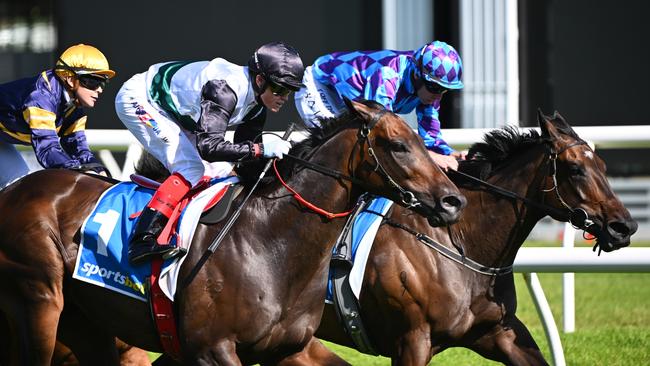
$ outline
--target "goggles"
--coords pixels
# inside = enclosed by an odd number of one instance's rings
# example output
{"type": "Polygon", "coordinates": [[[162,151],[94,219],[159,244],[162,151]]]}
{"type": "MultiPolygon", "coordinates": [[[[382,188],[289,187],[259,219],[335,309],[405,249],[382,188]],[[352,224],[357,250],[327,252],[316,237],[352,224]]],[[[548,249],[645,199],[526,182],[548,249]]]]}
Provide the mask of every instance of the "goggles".
{"type": "Polygon", "coordinates": [[[78,75],[77,77],[81,86],[89,90],[95,91],[99,88],[105,89],[105,87],[108,82],[108,78],[106,77],[89,74],[85,74],[83,75],[78,75]]]}
{"type": "Polygon", "coordinates": [[[271,91],[274,96],[279,96],[283,97],[288,95],[293,91],[281,85],[273,83],[274,82],[268,82],[268,85],[271,91]]]}
{"type": "Polygon", "coordinates": [[[71,72],[76,76],[79,81],[81,86],[87,89],[92,90],[96,90],[101,87],[103,90],[108,82],[108,77],[102,75],[86,74],[81,74],[77,71],[87,70],[84,68],[77,68],[69,66],[63,59],[59,58],[62,68],[67,70],[71,72]]]}
{"type": "Polygon", "coordinates": [[[433,94],[442,94],[448,91],[448,89],[435,82],[424,82],[424,85],[427,91],[433,94]]]}

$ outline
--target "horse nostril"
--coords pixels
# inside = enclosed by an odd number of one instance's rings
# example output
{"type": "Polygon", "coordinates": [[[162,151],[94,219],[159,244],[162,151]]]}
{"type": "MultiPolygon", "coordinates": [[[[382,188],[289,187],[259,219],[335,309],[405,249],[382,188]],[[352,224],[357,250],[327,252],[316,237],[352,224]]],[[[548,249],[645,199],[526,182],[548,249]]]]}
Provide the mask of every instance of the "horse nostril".
{"type": "Polygon", "coordinates": [[[450,211],[457,211],[462,209],[466,204],[466,198],[461,195],[446,195],[441,198],[441,205],[445,210],[450,211]]]}
{"type": "MultiPolygon", "coordinates": [[[[608,227],[610,231],[610,232],[615,233],[622,237],[626,237],[629,236],[636,231],[635,225],[629,225],[625,222],[614,221],[609,223],[608,222],[608,227]]],[[[631,223],[635,224],[634,222],[631,223]]]]}

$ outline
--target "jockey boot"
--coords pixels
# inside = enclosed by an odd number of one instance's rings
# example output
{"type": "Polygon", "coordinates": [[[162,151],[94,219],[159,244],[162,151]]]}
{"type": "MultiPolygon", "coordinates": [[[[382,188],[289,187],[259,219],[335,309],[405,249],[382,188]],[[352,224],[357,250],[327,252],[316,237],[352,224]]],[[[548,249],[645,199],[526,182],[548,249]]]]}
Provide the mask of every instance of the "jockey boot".
{"type": "Polygon", "coordinates": [[[179,173],[174,173],[164,181],[155,193],[148,205],[142,212],[135,226],[134,231],[129,243],[128,259],[131,264],[138,264],[152,256],[161,255],[166,259],[176,257],[186,252],[176,246],[166,243],[158,243],[158,237],[166,225],[176,206],[185,195],[190,191],[191,186],[179,173]]]}

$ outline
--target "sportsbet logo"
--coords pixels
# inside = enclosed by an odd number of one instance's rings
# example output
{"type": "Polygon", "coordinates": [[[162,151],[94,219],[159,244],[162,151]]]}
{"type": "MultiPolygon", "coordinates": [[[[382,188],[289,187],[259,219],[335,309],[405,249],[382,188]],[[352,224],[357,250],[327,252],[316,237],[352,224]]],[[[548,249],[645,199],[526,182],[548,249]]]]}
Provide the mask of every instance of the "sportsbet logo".
{"type": "Polygon", "coordinates": [[[115,272],[98,266],[98,265],[86,262],[81,269],[81,273],[82,271],[86,277],[99,276],[105,279],[113,282],[114,284],[123,286],[131,289],[142,294],[146,293],[145,292],[144,285],[138,282],[133,282],[127,275],[123,275],[120,271],[115,272]]]}

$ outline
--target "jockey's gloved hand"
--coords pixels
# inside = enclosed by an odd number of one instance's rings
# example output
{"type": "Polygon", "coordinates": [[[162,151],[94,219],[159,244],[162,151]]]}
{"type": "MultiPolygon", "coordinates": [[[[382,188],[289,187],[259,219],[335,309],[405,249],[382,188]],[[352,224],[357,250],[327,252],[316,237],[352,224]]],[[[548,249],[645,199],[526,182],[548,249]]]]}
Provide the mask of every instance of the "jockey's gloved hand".
{"type": "Polygon", "coordinates": [[[263,156],[267,158],[271,158],[276,157],[281,159],[284,154],[288,153],[292,145],[290,141],[284,140],[280,137],[273,134],[265,134],[262,136],[263,156]]]}

